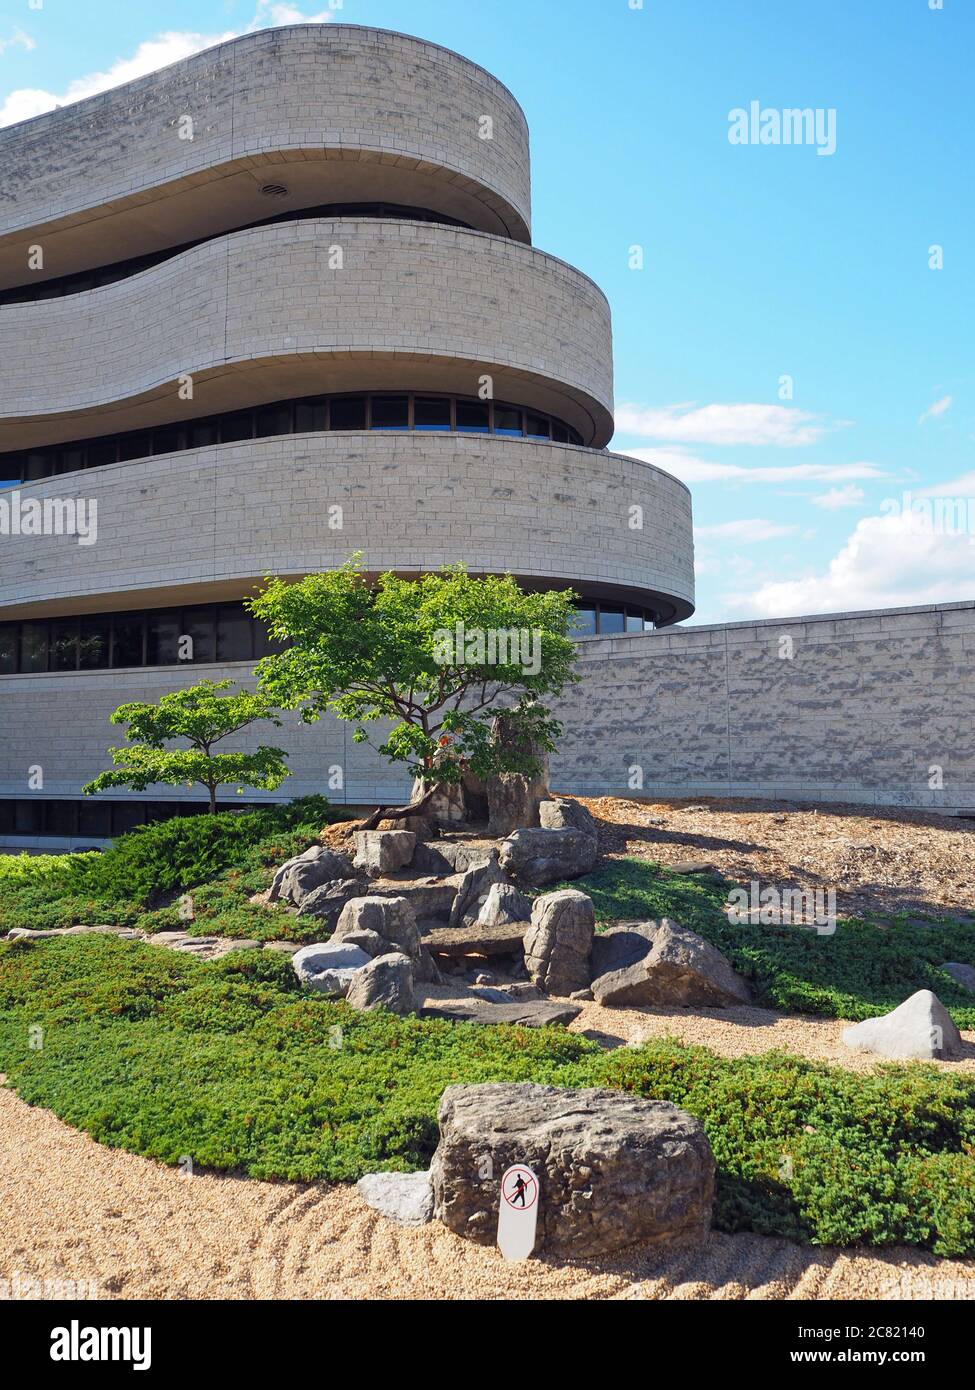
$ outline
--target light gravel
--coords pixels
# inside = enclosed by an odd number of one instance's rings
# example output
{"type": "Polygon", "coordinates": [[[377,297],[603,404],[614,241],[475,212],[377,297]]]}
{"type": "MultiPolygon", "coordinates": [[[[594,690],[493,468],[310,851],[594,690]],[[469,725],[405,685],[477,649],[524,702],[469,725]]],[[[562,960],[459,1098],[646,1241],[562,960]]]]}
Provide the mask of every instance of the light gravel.
{"type": "Polygon", "coordinates": [[[471,1245],[435,1223],[416,1230],[397,1226],[367,1208],[353,1188],[251,1181],[203,1174],[189,1177],[140,1157],[108,1149],[0,1088],[0,1289],[45,1290],[49,1296],[79,1296],[92,1284],[102,1299],[615,1299],[975,1299],[975,1263],[944,1260],[901,1247],[871,1254],[801,1247],[783,1240],[713,1233],[706,1242],[686,1247],[634,1247],[613,1260],[561,1263],[539,1260],[509,1266],[495,1249],[471,1245]]]}

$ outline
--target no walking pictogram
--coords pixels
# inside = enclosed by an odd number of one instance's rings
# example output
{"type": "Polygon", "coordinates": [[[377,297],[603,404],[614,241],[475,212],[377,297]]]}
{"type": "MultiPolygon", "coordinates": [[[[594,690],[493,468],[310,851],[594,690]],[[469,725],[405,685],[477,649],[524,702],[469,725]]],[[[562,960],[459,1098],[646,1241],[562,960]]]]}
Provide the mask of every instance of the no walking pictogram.
{"type": "Polygon", "coordinates": [[[539,1182],[534,1172],[524,1164],[515,1164],[507,1169],[501,1178],[497,1244],[507,1261],[525,1260],[532,1252],[535,1242],[539,1195],[539,1182]]]}

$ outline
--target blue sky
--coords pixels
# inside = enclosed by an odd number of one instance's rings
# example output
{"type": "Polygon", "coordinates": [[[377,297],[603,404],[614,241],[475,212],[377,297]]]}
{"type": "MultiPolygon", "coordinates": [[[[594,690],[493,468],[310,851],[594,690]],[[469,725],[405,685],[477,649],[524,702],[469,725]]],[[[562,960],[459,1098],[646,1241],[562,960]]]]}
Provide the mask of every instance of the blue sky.
{"type": "Polygon", "coordinates": [[[277,4],[264,0],[168,0],[164,3],[0,0],[0,119],[8,122],[133,76],[248,28],[315,17],[399,29],[444,44],[483,64],[510,86],[526,110],[532,134],[535,243],[588,272],[607,291],[614,314],[618,429],[612,447],[658,462],[687,481],[693,492],[698,555],[698,622],[975,598],[975,407],[973,391],[975,121],[971,118],[971,65],[975,44],[975,3],[958,0],[815,0],[642,0],[532,0],[351,0],[277,4]],[[835,111],[835,153],[821,156],[814,144],[731,144],[729,112],[759,106],[835,111]],[[630,269],[632,247],[643,248],[643,270],[630,269]]]}

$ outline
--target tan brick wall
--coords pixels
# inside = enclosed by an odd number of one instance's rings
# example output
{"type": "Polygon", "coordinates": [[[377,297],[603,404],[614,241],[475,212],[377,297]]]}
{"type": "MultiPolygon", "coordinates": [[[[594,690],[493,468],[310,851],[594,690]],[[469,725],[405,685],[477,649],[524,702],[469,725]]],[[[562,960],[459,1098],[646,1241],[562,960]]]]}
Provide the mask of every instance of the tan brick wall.
{"type": "Polygon", "coordinates": [[[463,561],[476,570],[510,571],[521,576],[650,590],[693,601],[690,498],[686,488],[667,474],[635,459],[571,446],[497,437],[371,432],[286,436],[185,452],[106,467],[24,486],[22,498],[80,496],[97,501],[98,542],[85,547],[69,536],[5,537],[0,548],[0,604],[7,606],[71,596],[122,593],[178,585],[258,578],[268,572],[304,573],[341,563],[353,550],[362,550],[367,568],[415,570],[463,561]],[[630,508],[643,507],[643,529],[630,529],[630,508]],[[341,529],[329,529],[329,507],[341,506],[341,529]]]}
{"type": "Polygon", "coordinates": [[[442,178],[471,191],[505,220],[510,235],[526,237],[530,211],[528,133],[523,113],[509,91],[482,68],[437,45],[384,30],[329,24],[264,30],[208,50],[134,82],[0,132],[0,165],[3,169],[0,234],[14,234],[121,200],[146,204],[182,180],[206,181],[218,167],[236,161],[260,163],[273,152],[328,150],[337,158],[358,158],[365,152],[382,152],[403,167],[438,172],[442,178]],[[177,139],[176,121],[191,114],[196,129],[193,141],[177,139]],[[483,114],[494,117],[494,139],[479,139],[477,119],[483,114]]]}
{"type": "Polygon", "coordinates": [[[318,356],[317,390],[337,389],[332,379],[346,356],[404,358],[399,387],[409,386],[410,360],[442,363],[441,390],[448,372],[466,394],[477,394],[480,374],[493,374],[498,399],[514,382],[526,404],[561,405],[561,414],[601,445],[612,435],[612,356],[610,315],[606,299],[589,279],[554,257],[498,236],[414,222],[310,220],[231,234],[211,241],[114,285],[58,299],[5,307],[0,314],[0,418],[91,412],[72,423],[75,437],[110,431],[113,403],[165,388],[180,415],[207,413],[207,376],[266,363],[297,372],[318,356]],[[177,377],[185,373],[201,378],[193,410],[175,403],[177,377]],[[331,246],[341,247],[343,269],[329,268],[331,246]]]}

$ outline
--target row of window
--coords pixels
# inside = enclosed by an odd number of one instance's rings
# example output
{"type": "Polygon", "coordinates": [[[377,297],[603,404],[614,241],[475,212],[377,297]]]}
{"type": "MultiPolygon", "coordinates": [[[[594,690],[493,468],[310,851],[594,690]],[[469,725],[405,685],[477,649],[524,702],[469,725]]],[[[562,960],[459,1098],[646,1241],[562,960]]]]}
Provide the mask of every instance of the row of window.
{"type": "MultiPolygon", "coordinates": [[[[173,801],[105,800],[95,796],[81,800],[35,799],[0,799],[0,836],[90,837],[94,839],[113,838],[144,824],[181,816],[189,816],[209,812],[207,801],[173,801]]],[[[235,800],[218,803],[218,810],[247,810],[259,804],[235,800]]]]}
{"type": "Polygon", "coordinates": [[[253,661],[279,648],[268,639],[264,626],[238,603],[26,620],[0,624],[0,675],[202,663],[253,661]]]}
{"type": "MultiPolygon", "coordinates": [[[[238,602],[163,609],[22,620],[0,624],[0,675],[209,663],[250,662],[282,648],[268,638],[265,627],[238,602]]],[[[580,601],[574,635],[580,637],[649,630],[655,626],[656,614],[641,606],[580,601]]]]}
{"type": "Polygon", "coordinates": [[[0,455],[0,482],[27,482],[95,467],[218,444],[297,433],[409,430],[467,434],[492,434],[582,445],[580,434],[555,418],[520,406],[456,396],[376,393],[299,398],[155,428],[0,455]]]}
{"type": "Polygon", "coordinates": [[[613,603],[599,603],[583,600],[578,605],[576,623],[573,636],[580,637],[638,632],[654,629],[658,616],[651,610],[638,606],[613,603]]]}
{"type": "MultiPolygon", "coordinates": [[[[200,238],[189,242],[97,268],[49,279],[33,285],[24,285],[0,291],[0,308],[6,305],[41,301],[73,295],[123,280],[185,252],[213,238],[200,238]]],[[[384,218],[431,222],[466,228],[468,224],[430,210],[380,202],[330,204],[290,211],[243,225],[232,230],[238,231],[290,221],[320,218],[384,218]]]]}

